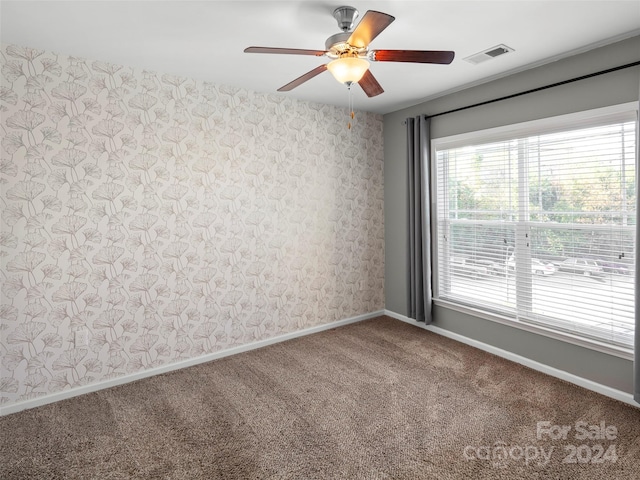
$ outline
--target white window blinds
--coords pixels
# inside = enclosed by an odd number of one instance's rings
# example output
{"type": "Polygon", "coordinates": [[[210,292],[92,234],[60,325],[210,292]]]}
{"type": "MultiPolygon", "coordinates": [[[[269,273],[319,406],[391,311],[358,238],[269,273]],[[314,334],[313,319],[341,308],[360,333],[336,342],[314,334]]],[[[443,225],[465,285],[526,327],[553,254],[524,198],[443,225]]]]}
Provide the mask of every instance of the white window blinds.
{"type": "Polygon", "coordinates": [[[634,257],[636,210],[636,111],[628,111],[560,122],[556,119],[523,128],[491,132],[483,137],[482,132],[449,140],[435,141],[438,249],[437,276],[437,297],[510,317],[515,321],[540,324],[577,335],[627,347],[633,344],[634,318],[634,257]]]}

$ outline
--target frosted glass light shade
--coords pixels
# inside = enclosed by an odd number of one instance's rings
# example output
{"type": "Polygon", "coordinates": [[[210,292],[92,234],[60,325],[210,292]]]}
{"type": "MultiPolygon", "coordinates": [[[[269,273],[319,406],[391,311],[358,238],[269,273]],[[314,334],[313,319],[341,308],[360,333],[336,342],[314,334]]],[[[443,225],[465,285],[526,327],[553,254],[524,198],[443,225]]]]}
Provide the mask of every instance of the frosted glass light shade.
{"type": "Polygon", "coordinates": [[[358,82],[369,68],[369,62],[364,59],[356,57],[343,57],[332,61],[327,64],[327,68],[331,72],[335,79],[341,83],[358,82]]]}

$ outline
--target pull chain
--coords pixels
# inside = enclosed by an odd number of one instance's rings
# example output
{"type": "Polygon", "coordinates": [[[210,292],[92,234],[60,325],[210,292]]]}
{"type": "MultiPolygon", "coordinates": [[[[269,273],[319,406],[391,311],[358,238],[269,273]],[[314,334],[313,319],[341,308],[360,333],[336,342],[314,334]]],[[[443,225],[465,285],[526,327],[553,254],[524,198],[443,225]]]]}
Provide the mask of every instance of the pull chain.
{"type": "Polygon", "coordinates": [[[354,104],[353,95],[351,89],[351,83],[349,83],[348,86],[348,103],[349,115],[350,119],[348,122],[348,129],[350,130],[352,126],[351,120],[354,120],[355,115],[354,108],[354,104]]]}

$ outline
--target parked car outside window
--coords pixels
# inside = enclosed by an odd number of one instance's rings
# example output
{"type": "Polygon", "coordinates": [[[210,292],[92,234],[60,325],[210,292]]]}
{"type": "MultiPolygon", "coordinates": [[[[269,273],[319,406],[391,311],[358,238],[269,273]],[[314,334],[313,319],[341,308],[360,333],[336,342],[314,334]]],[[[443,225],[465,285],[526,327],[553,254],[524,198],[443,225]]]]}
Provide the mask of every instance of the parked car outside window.
{"type": "MultiPolygon", "coordinates": [[[[537,275],[550,275],[556,273],[557,269],[556,266],[551,263],[543,261],[539,259],[533,258],[531,260],[531,266],[532,274],[537,275]]],[[[507,262],[507,266],[510,271],[515,271],[515,266],[516,264],[515,259],[512,255],[507,262]]]]}
{"type": "Polygon", "coordinates": [[[559,264],[558,267],[560,271],[564,271],[581,274],[587,276],[603,276],[603,269],[595,260],[582,258],[568,258],[559,264]]]}
{"type": "Polygon", "coordinates": [[[632,273],[633,265],[608,261],[598,260],[598,264],[602,267],[604,272],[615,274],[624,275],[629,275],[632,273]]]}

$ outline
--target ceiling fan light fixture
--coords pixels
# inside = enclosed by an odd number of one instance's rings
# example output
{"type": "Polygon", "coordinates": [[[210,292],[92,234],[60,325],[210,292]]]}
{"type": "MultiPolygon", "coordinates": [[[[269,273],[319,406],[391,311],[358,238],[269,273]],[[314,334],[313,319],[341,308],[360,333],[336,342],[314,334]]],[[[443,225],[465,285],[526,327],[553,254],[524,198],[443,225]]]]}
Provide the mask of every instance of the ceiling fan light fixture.
{"type": "Polygon", "coordinates": [[[338,82],[347,84],[356,83],[360,80],[368,69],[370,64],[367,60],[357,57],[342,57],[332,61],[327,64],[327,68],[338,82]]]}

